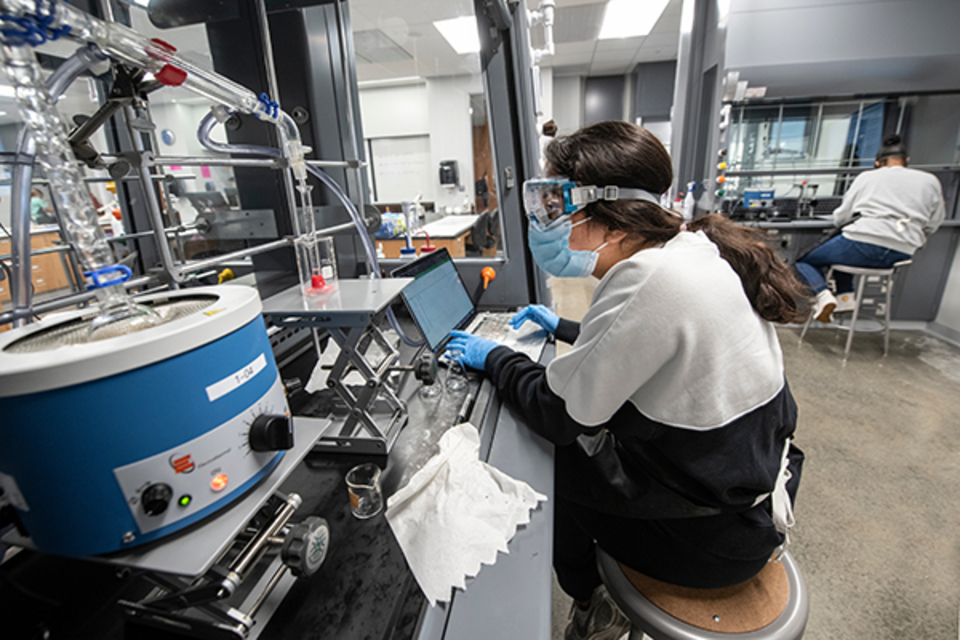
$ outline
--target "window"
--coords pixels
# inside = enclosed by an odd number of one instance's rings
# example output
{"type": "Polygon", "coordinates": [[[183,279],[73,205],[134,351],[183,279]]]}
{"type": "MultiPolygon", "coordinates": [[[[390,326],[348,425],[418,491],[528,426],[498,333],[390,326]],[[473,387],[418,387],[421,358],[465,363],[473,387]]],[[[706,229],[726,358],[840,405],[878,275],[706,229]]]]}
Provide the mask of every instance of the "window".
{"type": "Polygon", "coordinates": [[[385,216],[383,227],[375,239],[388,259],[398,257],[400,249],[406,244],[405,233],[415,234],[414,246],[425,244],[424,236],[434,230],[432,244],[446,247],[454,257],[492,257],[501,253],[500,222],[491,138],[479,57],[479,44],[472,0],[427,0],[416,3],[385,3],[368,0],[351,0],[350,7],[360,99],[361,121],[368,164],[369,199],[385,216]]]}

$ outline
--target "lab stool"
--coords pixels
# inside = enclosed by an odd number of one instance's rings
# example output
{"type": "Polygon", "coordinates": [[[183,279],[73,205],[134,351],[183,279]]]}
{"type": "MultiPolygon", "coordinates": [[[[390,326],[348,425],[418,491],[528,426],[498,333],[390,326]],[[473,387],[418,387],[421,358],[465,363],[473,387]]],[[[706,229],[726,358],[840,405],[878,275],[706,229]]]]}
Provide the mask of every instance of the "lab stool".
{"type": "MultiPolygon", "coordinates": [[[[895,276],[898,270],[911,264],[913,260],[906,260],[895,263],[891,268],[885,269],[866,268],[841,265],[832,265],[827,273],[826,278],[829,282],[835,271],[854,275],[855,289],[855,297],[851,320],[849,325],[834,325],[839,329],[849,331],[844,352],[843,362],[847,362],[856,325],[864,298],[864,289],[868,281],[877,281],[881,292],[885,294],[886,300],[881,314],[878,309],[877,315],[881,315],[884,334],[884,357],[888,356],[891,300],[895,276]]],[[[812,313],[805,322],[800,338],[801,344],[810,325],[814,319],[812,313]]]]}
{"type": "Polygon", "coordinates": [[[779,561],[772,561],[756,576],[741,584],[719,589],[696,589],[663,583],[624,566],[598,548],[597,557],[599,571],[610,595],[633,625],[628,640],[640,640],[647,636],[656,640],[798,640],[803,637],[809,613],[809,602],[803,578],[792,556],[784,551],[779,561]]]}

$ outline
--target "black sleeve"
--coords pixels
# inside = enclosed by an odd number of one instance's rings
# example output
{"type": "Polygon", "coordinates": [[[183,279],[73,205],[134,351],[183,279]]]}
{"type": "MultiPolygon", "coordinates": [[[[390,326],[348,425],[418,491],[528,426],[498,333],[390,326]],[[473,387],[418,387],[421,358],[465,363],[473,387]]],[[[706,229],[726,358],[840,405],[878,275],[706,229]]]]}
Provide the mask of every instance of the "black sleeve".
{"type": "Polygon", "coordinates": [[[560,318],[558,326],[554,334],[555,338],[569,344],[573,344],[579,335],[580,331],[580,323],[560,318]]]}
{"type": "Polygon", "coordinates": [[[502,346],[496,348],[486,357],[485,370],[495,386],[501,399],[517,411],[532,430],[557,445],[569,445],[582,433],[591,433],[597,431],[580,424],[570,417],[565,408],[565,401],[553,392],[547,384],[545,367],[533,361],[526,355],[502,346]]]}

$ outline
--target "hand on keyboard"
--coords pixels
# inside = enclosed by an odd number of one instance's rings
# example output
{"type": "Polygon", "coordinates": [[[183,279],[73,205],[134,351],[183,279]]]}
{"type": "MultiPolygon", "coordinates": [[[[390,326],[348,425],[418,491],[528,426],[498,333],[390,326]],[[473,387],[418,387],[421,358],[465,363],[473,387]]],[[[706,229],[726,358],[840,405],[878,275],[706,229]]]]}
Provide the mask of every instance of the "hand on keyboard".
{"type": "Polygon", "coordinates": [[[447,345],[447,349],[459,363],[464,366],[483,371],[485,367],[486,358],[493,349],[501,345],[497,342],[462,331],[450,331],[452,339],[447,345]]]}
{"type": "Polygon", "coordinates": [[[518,329],[527,321],[533,322],[552,334],[555,333],[559,323],[559,318],[554,312],[542,305],[530,305],[522,309],[514,315],[510,322],[512,329],[518,329]]]}

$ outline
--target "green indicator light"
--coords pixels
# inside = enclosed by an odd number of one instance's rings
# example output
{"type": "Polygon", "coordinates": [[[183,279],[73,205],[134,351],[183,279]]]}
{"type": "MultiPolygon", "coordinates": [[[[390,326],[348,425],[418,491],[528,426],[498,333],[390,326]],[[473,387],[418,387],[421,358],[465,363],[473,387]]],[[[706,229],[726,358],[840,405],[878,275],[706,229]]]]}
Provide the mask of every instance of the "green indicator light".
{"type": "Polygon", "coordinates": [[[185,507],[189,505],[192,501],[192,497],[189,495],[184,495],[180,497],[178,502],[181,507],[185,507]]]}

